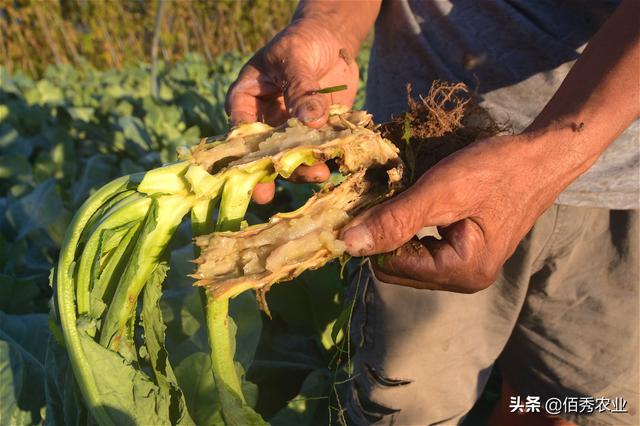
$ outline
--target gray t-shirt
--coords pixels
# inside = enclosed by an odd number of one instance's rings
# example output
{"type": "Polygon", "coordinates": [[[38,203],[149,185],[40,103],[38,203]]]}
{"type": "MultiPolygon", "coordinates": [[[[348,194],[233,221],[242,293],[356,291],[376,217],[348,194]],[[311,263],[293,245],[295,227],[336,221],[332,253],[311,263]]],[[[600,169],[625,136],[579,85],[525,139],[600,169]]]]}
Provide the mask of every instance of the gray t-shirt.
{"type": "MultiPolygon", "coordinates": [[[[406,83],[411,82],[415,93],[426,93],[433,80],[462,81],[477,93],[482,105],[500,122],[508,122],[516,132],[523,130],[537,115],[555,92],[588,41],[617,6],[617,1],[587,0],[384,0],[375,28],[375,37],[370,59],[367,87],[366,108],[373,113],[376,121],[384,121],[406,109],[406,83]]],[[[637,120],[613,143],[593,166],[562,193],[556,202],[568,205],[627,209],[640,207],[640,125],[637,120]]]]}

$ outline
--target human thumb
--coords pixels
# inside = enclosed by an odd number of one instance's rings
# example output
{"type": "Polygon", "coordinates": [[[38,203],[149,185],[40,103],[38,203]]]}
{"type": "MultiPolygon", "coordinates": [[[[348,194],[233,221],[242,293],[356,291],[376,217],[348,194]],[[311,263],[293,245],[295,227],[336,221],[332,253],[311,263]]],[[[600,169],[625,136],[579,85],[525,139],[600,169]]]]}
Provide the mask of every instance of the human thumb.
{"type": "Polygon", "coordinates": [[[345,243],[349,254],[356,256],[370,255],[388,252],[398,248],[410,240],[424,225],[424,216],[418,199],[410,193],[406,192],[399,196],[369,210],[357,217],[343,230],[341,238],[345,243]]]}

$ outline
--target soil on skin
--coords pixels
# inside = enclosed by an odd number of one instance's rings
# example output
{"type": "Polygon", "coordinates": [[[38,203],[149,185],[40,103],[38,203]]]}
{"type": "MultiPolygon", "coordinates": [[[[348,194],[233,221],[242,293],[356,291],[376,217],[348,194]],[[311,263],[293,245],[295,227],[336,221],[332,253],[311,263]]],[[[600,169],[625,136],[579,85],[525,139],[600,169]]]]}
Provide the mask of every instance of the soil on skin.
{"type": "Polygon", "coordinates": [[[418,98],[412,98],[411,86],[407,84],[408,110],[405,114],[395,117],[389,122],[380,125],[381,134],[399,147],[402,157],[412,172],[406,174],[409,183],[413,182],[423,173],[445,157],[477,140],[503,133],[508,129],[494,122],[486,111],[476,104],[464,83],[453,84],[435,81],[426,97],[419,94],[418,98]],[[410,138],[407,144],[407,134],[410,138]]]}

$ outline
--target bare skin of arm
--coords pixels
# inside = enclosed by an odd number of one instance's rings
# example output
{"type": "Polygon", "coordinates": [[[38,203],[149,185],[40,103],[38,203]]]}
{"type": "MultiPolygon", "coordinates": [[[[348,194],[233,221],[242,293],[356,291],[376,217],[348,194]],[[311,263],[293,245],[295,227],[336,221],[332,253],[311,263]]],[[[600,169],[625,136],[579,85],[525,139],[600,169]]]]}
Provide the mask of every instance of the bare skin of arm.
{"type": "Polygon", "coordinates": [[[567,186],[590,167],[604,151],[640,114],[640,38],[637,22],[640,11],[640,2],[630,0],[621,4],[590,42],[554,96],[526,131],[516,136],[499,136],[477,142],[447,158],[424,174],[416,184],[397,197],[370,210],[353,221],[342,235],[352,255],[368,255],[390,252],[373,264],[377,276],[383,281],[417,288],[436,289],[463,292],[474,292],[485,288],[494,282],[501,267],[538,218],[567,186]],[[443,239],[439,241],[432,238],[406,244],[422,226],[439,226],[443,239]]]}
{"type": "MultiPolygon", "coordinates": [[[[310,127],[319,127],[326,123],[330,101],[351,106],[357,90],[359,75],[355,60],[361,44],[378,16],[381,1],[300,1],[290,25],[277,35],[246,64],[227,94],[226,107],[231,123],[261,121],[277,126],[291,117],[296,117],[310,127]],[[317,89],[344,84],[348,86],[346,91],[336,92],[331,95],[314,93],[317,89]]],[[[329,170],[323,163],[312,166],[301,166],[291,178],[295,181],[321,182],[328,178],[329,170]]],[[[274,183],[258,184],[254,191],[253,200],[259,203],[266,203],[272,199],[274,192],[274,183]]]]}

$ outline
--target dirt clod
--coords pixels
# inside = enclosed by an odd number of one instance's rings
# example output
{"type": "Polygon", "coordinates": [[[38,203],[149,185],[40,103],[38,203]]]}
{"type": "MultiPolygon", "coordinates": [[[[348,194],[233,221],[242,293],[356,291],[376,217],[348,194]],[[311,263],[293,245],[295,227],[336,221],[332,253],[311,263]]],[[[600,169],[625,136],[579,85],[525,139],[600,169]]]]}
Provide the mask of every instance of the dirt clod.
{"type": "Polygon", "coordinates": [[[411,85],[407,85],[407,112],[394,118],[380,127],[381,134],[400,148],[402,157],[412,172],[405,175],[411,184],[428,169],[447,156],[479,139],[490,137],[507,131],[507,127],[493,121],[486,110],[480,107],[473,98],[465,84],[435,81],[426,96],[420,95],[416,98],[412,97],[411,85]]]}

